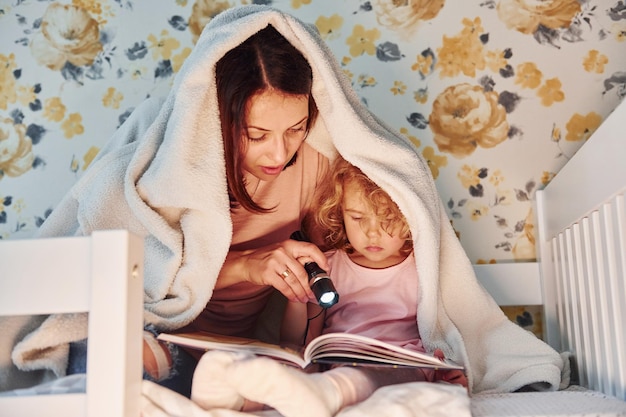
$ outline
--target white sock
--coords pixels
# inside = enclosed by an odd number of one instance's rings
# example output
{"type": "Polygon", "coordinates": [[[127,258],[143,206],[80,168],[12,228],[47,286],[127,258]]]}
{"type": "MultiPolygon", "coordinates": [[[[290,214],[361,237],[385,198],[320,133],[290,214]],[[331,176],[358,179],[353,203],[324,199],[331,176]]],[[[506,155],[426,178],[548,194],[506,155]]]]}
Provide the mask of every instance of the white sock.
{"type": "Polygon", "coordinates": [[[240,395],[249,400],[267,405],[275,409],[285,417],[331,417],[340,409],[342,402],[341,394],[335,381],[322,373],[308,374],[301,370],[290,367],[268,358],[259,357],[252,359],[235,362],[229,367],[229,371],[226,375],[226,380],[240,395]]]}
{"type": "Polygon", "coordinates": [[[367,376],[356,368],[346,367],[338,368],[322,373],[308,373],[282,364],[271,359],[225,352],[209,351],[202,357],[194,374],[191,399],[203,409],[226,408],[240,411],[246,400],[266,405],[275,409],[286,417],[318,417],[333,416],[343,407],[361,401],[369,396],[375,388],[367,376]]]}
{"type": "Polygon", "coordinates": [[[204,409],[219,408],[225,408],[233,410],[241,410],[244,404],[244,397],[241,396],[236,389],[225,383],[226,374],[229,372],[230,365],[236,361],[250,359],[250,355],[219,351],[208,351],[201,358],[194,372],[192,384],[191,396],[191,400],[204,409]]]}
{"type": "Polygon", "coordinates": [[[267,405],[277,410],[285,417],[316,417],[333,416],[344,407],[363,401],[373,393],[376,386],[364,371],[348,366],[335,368],[325,372],[309,373],[293,368],[271,359],[228,352],[216,351],[209,351],[202,356],[194,374],[190,398],[203,409],[226,408],[233,410],[241,410],[247,400],[267,405]]]}

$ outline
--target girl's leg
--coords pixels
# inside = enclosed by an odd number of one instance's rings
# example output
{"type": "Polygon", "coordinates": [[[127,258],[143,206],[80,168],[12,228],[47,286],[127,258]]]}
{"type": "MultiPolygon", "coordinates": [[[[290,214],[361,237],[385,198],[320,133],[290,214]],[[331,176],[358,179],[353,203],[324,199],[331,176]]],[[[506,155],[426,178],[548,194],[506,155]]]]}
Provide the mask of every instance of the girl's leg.
{"type": "Polygon", "coordinates": [[[300,370],[282,364],[272,359],[218,351],[208,351],[201,359],[194,375],[191,399],[204,409],[225,408],[250,411],[262,409],[266,406],[277,410],[286,417],[318,417],[333,416],[339,409],[341,405],[340,391],[331,378],[325,377],[323,373],[308,374],[300,370]]]}
{"type": "Polygon", "coordinates": [[[345,366],[333,368],[329,371],[309,374],[267,358],[244,356],[232,353],[212,351],[205,354],[200,361],[194,375],[192,400],[205,409],[222,408],[250,411],[260,410],[267,406],[275,409],[287,417],[294,416],[300,417],[311,416],[319,417],[335,415],[342,408],[366,400],[378,387],[405,382],[425,380],[424,372],[414,369],[374,368],[345,366]]]}

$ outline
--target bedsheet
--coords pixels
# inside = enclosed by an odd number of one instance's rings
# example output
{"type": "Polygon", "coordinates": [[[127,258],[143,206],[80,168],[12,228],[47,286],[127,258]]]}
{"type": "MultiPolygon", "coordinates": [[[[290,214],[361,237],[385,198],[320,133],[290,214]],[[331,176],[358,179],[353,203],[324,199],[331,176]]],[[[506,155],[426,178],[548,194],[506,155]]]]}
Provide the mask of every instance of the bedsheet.
{"type": "Polygon", "coordinates": [[[626,416],[626,402],[614,397],[608,396],[599,392],[590,390],[580,386],[574,385],[563,390],[554,392],[531,392],[499,394],[482,394],[474,395],[471,400],[472,417],[529,417],[533,416],[568,417],[607,417],[626,416]]]}
{"type": "Polygon", "coordinates": [[[74,374],[56,379],[28,388],[24,388],[1,392],[0,391],[0,396],[31,396],[36,395],[59,394],[84,393],[86,389],[86,374],[74,374]]]}
{"type": "MultiPolygon", "coordinates": [[[[626,402],[610,396],[575,385],[557,392],[535,392],[492,394],[478,394],[468,397],[462,390],[441,392],[437,384],[429,384],[435,389],[425,392],[424,383],[407,383],[382,388],[378,390],[367,401],[342,411],[338,417],[378,417],[386,415],[397,417],[427,417],[450,416],[461,417],[467,409],[473,417],[619,417],[626,416],[626,402]],[[439,400],[446,400],[445,407],[438,406],[439,400]]],[[[161,417],[183,415],[209,417],[245,416],[268,417],[281,417],[282,415],[273,409],[254,413],[244,413],[227,410],[216,410],[209,412],[198,409],[191,411],[193,407],[190,402],[177,394],[164,388],[150,392],[151,388],[144,389],[143,408],[149,411],[152,403],[160,404],[157,413],[152,409],[151,415],[157,415],[161,417]],[[161,396],[156,400],[155,395],[161,396]]],[[[15,395],[36,395],[84,392],[86,379],[84,374],[75,374],[30,388],[1,392],[0,396],[15,395]]],[[[146,385],[152,383],[144,381],[146,385]]]]}

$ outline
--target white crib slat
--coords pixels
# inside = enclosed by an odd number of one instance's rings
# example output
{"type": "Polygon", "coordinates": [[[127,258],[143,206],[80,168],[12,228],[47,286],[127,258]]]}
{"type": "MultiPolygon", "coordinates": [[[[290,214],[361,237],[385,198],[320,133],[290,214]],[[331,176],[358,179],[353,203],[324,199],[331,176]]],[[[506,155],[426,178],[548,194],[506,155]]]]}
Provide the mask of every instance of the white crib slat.
{"type": "MultiPolygon", "coordinates": [[[[626,200],[623,193],[615,198],[616,221],[617,225],[615,229],[617,234],[617,247],[616,252],[618,256],[618,269],[617,274],[619,286],[618,293],[621,294],[621,299],[619,300],[621,321],[626,320],[626,200]]],[[[620,383],[618,391],[618,396],[626,401],[626,364],[626,352],[620,348],[619,353],[621,356],[622,366],[620,369],[620,383]]],[[[621,343],[617,346],[626,346],[626,329],[621,326],[621,343]]]]}
{"type": "Polygon", "coordinates": [[[588,218],[587,222],[589,231],[588,238],[588,243],[590,250],[588,255],[589,263],[589,269],[587,277],[587,281],[593,295],[590,299],[593,311],[595,312],[593,326],[598,331],[594,333],[594,343],[597,350],[595,355],[597,367],[598,377],[594,384],[589,387],[593,389],[602,390],[606,387],[605,360],[605,343],[604,339],[605,333],[602,310],[600,278],[602,272],[598,270],[598,254],[597,231],[597,213],[592,213],[588,218]]]}
{"type": "MultiPolygon", "coordinates": [[[[605,239],[606,254],[605,258],[607,275],[606,280],[609,302],[608,306],[612,312],[611,317],[611,322],[612,326],[609,333],[611,336],[610,342],[612,346],[616,346],[619,340],[624,341],[624,302],[623,279],[624,275],[619,273],[621,268],[621,257],[618,252],[619,248],[619,240],[615,232],[618,226],[617,222],[618,216],[619,204],[617,197],[602,207],[602,211],[604,222],[604,231],[603,235],[605,239]]],[[[623,386],[623,370],[626,365],[624,358],[624,352],[620,349],[611,349],[612,355],[615,365],[614,371],[613,386],[616,391],[621,391],[623,386]]]]}
{"type": "Polygon", "coordinates": [[[601,350],[601,335],[599,326],[590,324],[599,323],[599,317],[596,300],[597,300],[595,282],[592,278],[594,277],[593,254],[591,243],[590,223],[588,217],[581,220],[583,238],[582,241],[582,259],[585,266],[585,302],[589,313],[588,320],[588,350],[586,363],[588,365],[586,373],[588,383],[590,387],[600,387],[601,383],[599,367],[602,359],[601,350]]]}
{"type": "MultiPolygon", "coordinates": [[[[616,291],[621,297],[618,301],[619,308],[618,323],[619,332],[616,346],[622,346],[626,345],[626,249],[626,205],[624,195],[622,194],[615,197],[614,203],[615,211],[615,220],[616,226],[614,230],[615,234],[616,274],[618,286],[616,291]]],[[[617,349],[620,356],[620,366],[619,370],[618,393],[621,393],[621,397],[626,400],[626,352],[622,349],[617,349]]]]}
{"type": "Polygon", "coordinates": [[[606,278],[603,241],[602,234],[602,222],[599,211],[594,211],[591,215],[592,234],[591,238],[594,251],[594,273],[593,277],[597,292],[597,302],[596,307],[600,313],[598,322],[593,324],[598,326],[603,337],[599,342],[602,349],[602,355],[600,365],[600,372],[602,376],[600,390],[610,394],[612,393],[610,381],[613,379],[614,362],[610,350],[610,344],[606,342],[609,335],[610,328],[608,324],[610,320],[607,289],[605,284],[606,278]]]}
{"type": "Polygon", "coordinates": [[[564,286],[565,276],[564,268],[565,263],[564,259],[565,259],[563,247],[564,247],[562,233],[554,239],[553,247],[555,262],[556,287],[557,293],[557,311],[559,324],[560,342],[561,349],[564,351],[569,351],[569,347],[567,335],[567,319],[565,304],[565,290],[564,286]]]}
{"type": "Polygon", "coordinates": [[[565,295],[565,301],[567,309],[568,323],[567,331],[570,336],[568,339],[568,343],[569,349],[578,353],[577,338],[578,333],[577,329],[579,325],[577,314],[576,281],[573,248],[573,244],[572,229],[567,229],[564,235],[564,248],[566,255],[564,265],[566,272],[564,283],[565,295]]]}
{"type": "MultiPolygon", "coordinates": [[[[579,367],[583,370],[588,370],[588,354],[589,350],[588,337],[588,309],[584,298],[585,290],[585,278],[584,259],[582,255],[582,244],[583,238],[580,224],[573,224],[571,233],[573,250],[573,255],[572,262],[574,269],[575,284],[572,296],[575,301],[576,314],[575,341],[579,367]]],[[[588,385],[588,380],[587,372],[579,372],[580,385],[588,385]]]]}

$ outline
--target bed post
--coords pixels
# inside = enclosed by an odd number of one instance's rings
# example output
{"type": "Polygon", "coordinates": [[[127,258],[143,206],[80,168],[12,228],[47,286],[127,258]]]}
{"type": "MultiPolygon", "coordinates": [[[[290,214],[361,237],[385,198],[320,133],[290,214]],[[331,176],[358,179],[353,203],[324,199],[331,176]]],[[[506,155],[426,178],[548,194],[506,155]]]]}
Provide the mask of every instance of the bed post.
{"type": "Polygon", "coordinates": [[[543,190],[536,191],[536,207],[535,214],[539,237],[536,241],[537,259],[539,263],[542,287],[542,291],[544,323],[544,340],[556,350],[560,352],[562,347],[561,342],[559,325],[558,306],[558,297],[556,281],[554,275],[554,266],[549,241],[544,240],[547,235],[544,194],[543,190]]]}

